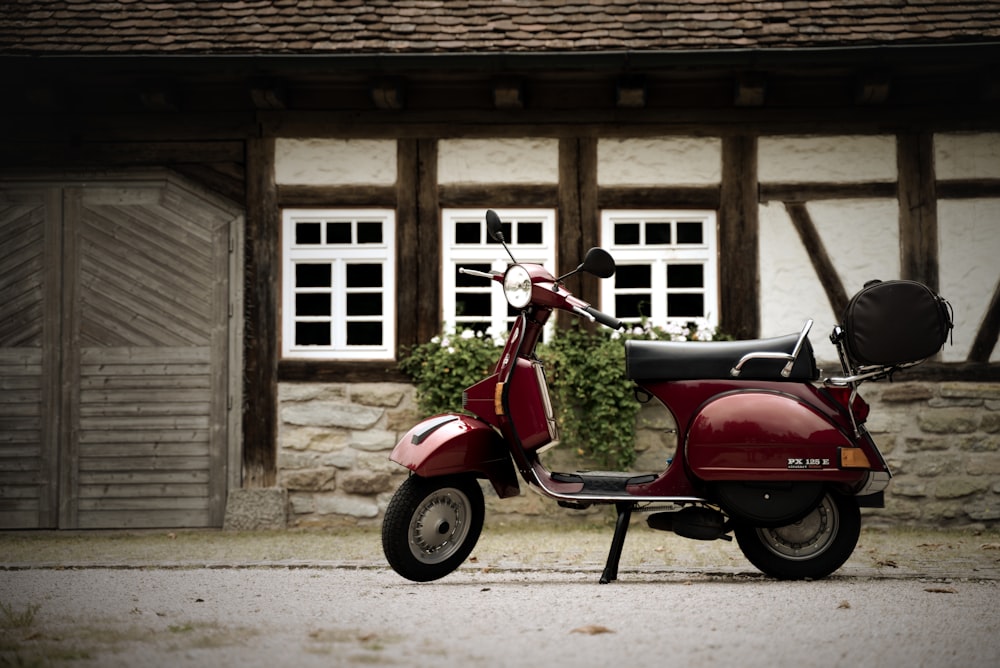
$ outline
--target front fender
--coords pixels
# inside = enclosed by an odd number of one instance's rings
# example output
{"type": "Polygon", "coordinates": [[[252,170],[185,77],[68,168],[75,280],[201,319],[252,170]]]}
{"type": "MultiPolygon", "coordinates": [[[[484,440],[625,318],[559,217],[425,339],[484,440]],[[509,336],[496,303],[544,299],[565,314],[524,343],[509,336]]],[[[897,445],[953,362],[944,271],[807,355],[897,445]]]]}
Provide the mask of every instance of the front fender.
{"type": "Polygon", "coordinates": [[[515,496],[519,493],[519,485],[508,448],[501,437],[489,424],[478,418],[459,414],[445,414],[426,419],[409,430],[399,441],[390,455],[391,460],[424,477],[429,477],[472,472],[489,479],[500,498],[515,496]]]}

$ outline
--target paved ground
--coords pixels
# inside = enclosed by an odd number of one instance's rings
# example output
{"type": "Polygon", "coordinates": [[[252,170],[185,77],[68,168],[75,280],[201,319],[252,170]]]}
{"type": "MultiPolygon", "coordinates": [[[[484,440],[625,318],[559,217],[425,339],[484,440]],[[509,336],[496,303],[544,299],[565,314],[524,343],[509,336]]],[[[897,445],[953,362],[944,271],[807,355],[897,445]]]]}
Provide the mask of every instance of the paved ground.
{"type": "Polygon", "coordinates": [[[837,574],[819,582],[781,583],[757,574],[732,543],[696,543],[636,526],[626,542],[619,582],[605,586],[596,584],[610,539],[610,528],[554,531],[535,527],[488,527],[473,557],[459,571],[436,583],[416,584],[403,580],[383,564],[376,530],[234,534],[220,532],[62,533],[0,533],[0,665],[143,666],[344,666],[363,665],[508,666],[549,663],[602,667],[622,662],[635,666],[995,666],[1000,665],[1000,532],[865,531],[852,559],[837,574]]]}

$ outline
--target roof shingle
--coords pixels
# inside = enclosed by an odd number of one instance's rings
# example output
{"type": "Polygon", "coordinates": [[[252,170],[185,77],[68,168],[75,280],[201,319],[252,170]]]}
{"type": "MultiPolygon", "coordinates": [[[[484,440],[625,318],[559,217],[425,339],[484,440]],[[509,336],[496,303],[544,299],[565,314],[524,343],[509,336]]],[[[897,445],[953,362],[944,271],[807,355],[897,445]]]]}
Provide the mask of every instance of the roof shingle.
{"type": "Polygon", "coordinates": [[[237,0],[233,1],[189,0],[162,2],[138,0],[7,0],[0,8],[0,53],[13,54],[274,54],[406,54],[583,51],[605,50],[756,49],[999,42],[1000,38],[1000,0],[809,0],[752,2],[743,0],[693,0],[666,2],[637,2],[633,0],[237,0]]]}

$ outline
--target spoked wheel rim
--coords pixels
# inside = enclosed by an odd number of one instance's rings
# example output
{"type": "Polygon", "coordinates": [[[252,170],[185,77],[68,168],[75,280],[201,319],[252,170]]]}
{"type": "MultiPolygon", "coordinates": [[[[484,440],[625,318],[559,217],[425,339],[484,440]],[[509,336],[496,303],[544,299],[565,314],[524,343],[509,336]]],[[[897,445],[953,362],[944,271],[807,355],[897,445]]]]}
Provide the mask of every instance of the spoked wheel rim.
{"type": "Polygon", "coordinates": [[[423,564],[438,564],[448,559],[463,547],[470,530],[470,516],[472,505],[467,495],[457,488],[441,488],[427,496],[413,514],[408,529],[409,546],[413,557],[423,564]]]}
{"type": "Polygon", "coordinates": [[[817,508],[798,521],[785,526],[773,528],[758,528],[757,532],[763,545],[772,552],[788,560],[801,561],[812,559],[828,550],[836,538],[840,521],[839,511],[829,495],[825,495],[817,508]]]}

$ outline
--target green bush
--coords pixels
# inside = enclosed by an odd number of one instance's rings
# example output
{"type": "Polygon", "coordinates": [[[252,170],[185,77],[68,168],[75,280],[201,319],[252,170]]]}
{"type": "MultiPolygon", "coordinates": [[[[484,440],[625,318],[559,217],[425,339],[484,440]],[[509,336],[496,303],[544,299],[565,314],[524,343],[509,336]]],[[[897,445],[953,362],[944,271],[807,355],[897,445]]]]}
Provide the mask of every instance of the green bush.
{"type": "MultiPolygon", "coordinates": [[[[645,322],[622,334],[601,327],[596,331],[577,326],[559,331],[552,341],[537,347],[537,355],[544,362],[551,396],[556,406],[562,442],[573,447],[579,454],[608,468],[627,470],[635,461],[635,422],[640,406],[634,395],[634,384],[625,378],[624,341],[631,338],[667,340],[710,340],[721,338],[719,332],[693,322],[666,328],[654,327],[645,322]]],[[[398,366],[413,379],[417,391],[418,406],[424,415],[461,411],[463,390],[493,373],[504,339],[466,331],[460,333],[448,332],[410,349],[398,366]]]]}

